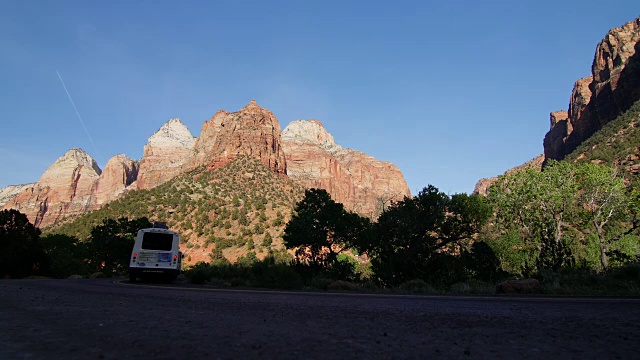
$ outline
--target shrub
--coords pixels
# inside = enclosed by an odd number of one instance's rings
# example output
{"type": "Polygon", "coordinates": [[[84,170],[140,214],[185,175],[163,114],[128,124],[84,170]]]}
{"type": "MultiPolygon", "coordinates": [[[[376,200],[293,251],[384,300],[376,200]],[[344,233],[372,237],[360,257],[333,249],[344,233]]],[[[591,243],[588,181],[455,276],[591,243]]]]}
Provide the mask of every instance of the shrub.
{"type": "Polygon", "coordinates": [[[185,272],[185,276],[189,279],[190,283],[195,284],[203,284],[211,279],[211,266],[208,264],[203,262],[199,262],[185,272]]]}
{"type": "Polygon", "coordinates": [[[412,293],[436,293],[435,289],[431,286],[421,279],[415,279],[406,282],[399,285],[399,289],[405,292],[412,293]]]}
{"type": "Polygon", "coordinates": [[[327,286],[327,290],[331,290],[335,291],[338,290],[355,291],[360,289],[360,287],[356,284],[351,282],[340,280],[338,280],[333,282],[327,286]]]}
{"type": "Polygon", "coordinates": [[[463,294],[472,292],[471,291],[471,287],[467,283],[459,282],[461,283],[456,283],[452,285],[451,284],[450,290],[451,292],[456,293],[463,293],[463,294]]]}
{"type": "Polygon", "coordinates": [[[270,253],[266,258],[253,264],[251,268],[251,274],[253,278],[253,285],[263,287],[283,289],[298,289],[302,288],[303,282],[301,277],[288,262],[283,261],[283,258],[276,254],[270,253]]]}
{"type": "Polygon", "coordinates": [[[313,277],[307,282],[307,286],[314,289],[327,290],[330,284],[331,284],[335,282],[335,280],[320,276],[315,276],[317,277],[313,277]]]}

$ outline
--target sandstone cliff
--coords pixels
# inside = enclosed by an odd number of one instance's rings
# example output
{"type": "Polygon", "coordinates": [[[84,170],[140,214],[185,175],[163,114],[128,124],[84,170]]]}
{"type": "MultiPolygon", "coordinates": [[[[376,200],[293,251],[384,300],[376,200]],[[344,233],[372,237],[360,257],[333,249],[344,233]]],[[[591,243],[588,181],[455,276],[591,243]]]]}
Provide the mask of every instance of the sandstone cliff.
{"type": "Polygon", "coordinates": [[[355,150],[343,148],[336,144],[332,135],[328,133],[320,122],[316,120],[304,121],[298,120],[289,124],[282,134],[283,146],[287,162],[287,175],[305,186],[325,189],[330,193],[333,199],[344,204],[346,208],[367,216],[375,217],[392,201],[400,200],[405,196],[411,196],[410,191],[402,174],[396,166],[388,162],[381,161],[355,150]]]}
{"type": "Polygon", "coordinates": [[[545,137],[544,144],[544,151],[546,159],[555,159],[560,160],[577,148],[580,144],[609,122],[630,108],[633,103],[640,99],[640,17],[619,28],[612,29],[600,43],[597,47],[592,67],[592,76],[576,81],[571,97],[567,121],[552,122],[550,130],[545,137]]]}
{"type": "Polygon", "coordinates": [[[276,174],[286,174],[286,162],[281,142],[281,135],[280,124],[272,112],[259,106],[253,99],[249,104],[237,112],[230,113],[223,110],[219,111],[208,121],[204,123],[200,136],[195,144],[194,148],[196,155],[192,163],[193,167],[205,165],[211,168],[221,167],[229,163],[242,154],[259,160],[276,174]]]}
{"type": "Polygon", "coordinates": [[[111,158],[108,162],[96,183],[94,193],[94,199],[91,204],[91,209],[96,209],[107,203],[116,199],[126,192],[127,188],[137,179],[139,164],[135,161],[127,157],[122,153],[111,158]]]}
{"type": "Polygon", "coordinates": [[[71,149],[44,172],[38,182],[32,187],[26,188],[11,199],[3,208],[11,208],[16,209],[26,214],[31,222],[36,226],[46,226],[54,223],[62,218],[85,213],[90,209],[95,182],[100,178],[101,171],[94,159],[81,149],[71,149]]]}
{"type": "Polygon", "coordinates": [[[171,119],[149,138],[147,143],[144,148],[143,157],[141,161],[136,186],[139,189],[151,189],[191,169],[190,164],[195,154],[193,150],[196,140],[186,126],[178,119],[171,119]]]}
{"type": "Polygon", "coordinates": [[[69,216],[80,215],[99,208],[103,205],[118,198],[136,178],[138,166],[136,162],[123,155],[114,156],[108,162],[103,172],[95,161],[83,149],[71,149],[46,170],[36,184],[23,185],[18,188],[3,188],[0,194],[6,194],[9,198],[0,208],[8,209],[13,208],[25,213],[31,222],[40,227],[51,225],[69,216]]]}
{"type": "Polygon", "coordinates": [[[6,204],[14,197],[18,194],[29,188],[36,186],[35,182],[30,184],[16,185],[11,185],[4,188],[0,189],[0,208],[6,204]]]}

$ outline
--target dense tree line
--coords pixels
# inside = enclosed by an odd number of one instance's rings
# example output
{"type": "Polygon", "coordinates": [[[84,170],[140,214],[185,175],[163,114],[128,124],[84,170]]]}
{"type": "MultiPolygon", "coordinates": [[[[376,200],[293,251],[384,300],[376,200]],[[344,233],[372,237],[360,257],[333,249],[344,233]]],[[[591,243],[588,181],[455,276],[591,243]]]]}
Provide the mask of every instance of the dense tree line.
{"type": "Polygon", "coordinates": [[[123,274],[127,271],[129,259],[137,231],[142,228],[147,228],[153,226],[146,217],[131,220],[122,217],[117,220],[107,219],[92,229],[89,237],[81,240],[75,237],[62,234],[49,234],[42,237],[40,230],[32,225],[25,215],[16,210],[11,209],[0,211],[0,277],[23,277],[31,275],[40,275],[61,278],[73,275],[86,275],[96,272],[101,272],[108,276],[123,274]]]}
{"type": "MultiPolygon", "coordinates": [[[[505,278],[586,271],[605,273],[638,262],[640,251],[639,235],[640,191],[635,182],[629,181],[615,168],[589,163],[550,162],[543,171],[527,169],[503,175],[490,187],[487,196],[460,194],[448,195],[431,186],[424,187],[417,195],[389,204],[375,221],[346,210],[342,204],[335,202],[325,190],[309,189],[295,206],[293,214],[282,235],[285,246],[294,256],[283,249],[271,249],[267,257],[259,260],[254,249],[261,244],[243,240],[251,234],[238,234],[237,244],[247,242],[247,253],[232,264],[222,255],[228,239],[214,238],[210,264],[199,263],[188,272],[194,282],[208,281],[228,284],[290,288],[309,287],[324,288],[337,280],[380,287],[430,286],[439,289],[450,289],[458,284],[476,281],[492,284],[505,278]]],[[[59,234],[42,235],[22,214],[14,210],[0,211],[0,276],[20,277],[34,274],[62,277],[99,271],[111,276],[125,273],[137,229],[151,226],[147,218],[106,220],[92,228],[89,236],[82,238],[59,234]]],[[[245,199],[238,196],[235,207],[229,211],[228,216],[242,218],[245,199]]],[[[258,241],[269,248],[274,239],[266,232],[258,241]]],[[[252,232],[259,233],[266,220],[254,224],[252,232]]],[[[258,201],[254,206],[258,215],[266,201],[258,201]]]]}
{"type": "Polygon", "coordinates": [[[47,259],[39,242],[40,230],[32,225],[25,215],[16,210],[11,209],[0,211],[0,277],[8,276],[13,277],[20,277],[29,275],[40,272],[47,266],[47,259]]]}
{"type": "Polygon", "coordinates": [[[613,268],[638,263],[640,252],[640,239],[638,235],[640,206],[640,190],[615,168],[589,163],[550,162],[543,171],[527,169],[504,175],[491,186],[487,196],[460,194],[446,195],[433,186],[426,187],[417,195],[392,204],[374,222],[345,210],[342,205],[334,202],[325,190],[311,189],[306,191],[305,198],[296,205],[295,214],[285,228],[284,240],[287,248],[295,249],[296,263],[328,273],[346,266],[337,254],[345,253],[370,266],[371,279],[381,286],[394,287],[415,280],[421,280],[435,287],[446,288],[456,283],[473,280],[493,282],[506,277],[539,276],[545,273],[589,272],[606,273],[613,268]]]}
{"type": "Polygon", "coordinates": [[[344,209],[342,205],[334,202],[325,190],[313,189],[305,191],[305,198],[296,205],[295,214],[285,228],[284,240],[287,248],[295,249],[297,266],[306,266],[331,273],[352,263],[339,258],[338,254],[351,250],[364,255],[358,260],[367,262],[371,267],[373,280],[381,286],[397,286],[408,281],[419,279],[443,287],[472,278],[491,279],[499,274],[498,265],[490,247],[473,239],[491,216],[491,207],[483,196],[460,194],[450,196],[429,185],[414,197],[408,197],[388,207],[375,222],[344,209]]]}

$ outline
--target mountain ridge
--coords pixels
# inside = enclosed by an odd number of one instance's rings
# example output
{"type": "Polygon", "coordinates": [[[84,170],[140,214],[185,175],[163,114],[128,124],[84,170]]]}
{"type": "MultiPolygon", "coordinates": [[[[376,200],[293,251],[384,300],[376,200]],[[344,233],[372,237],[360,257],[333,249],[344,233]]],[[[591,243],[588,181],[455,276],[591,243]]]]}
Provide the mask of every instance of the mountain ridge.
{"type": "MultiPolygon", "coordinates": [[[[237,112],[220,110],[209,120],[204,123],[199,137],[195,138],[179,118],[170,119],[148,138],[142,159],[135,161],[121,154],[110,158],[103,172],[89,154],[80,149],[71,149],[46,170],[40,180],[33,185],[0,189],[3,203],[0,209],[11,208],[24,212],[36,226],[49,226],[69,216],[74,216],[95,210],[131,191],[152,189],[172,179],[204,166],[209,169],[224,167],[240,157],[247,156],[257,159],[274,173],[296,179],[294,172],[288,175],[286,158],[297,150],[284,150],[289,143],[283,141],[279,122],[272,112],[261,107],[253,100],[237,112]]],[[[381,193],[397,201],[410,194],[403,175],[393,164],[379,161],[365,154],[355,156],[352,150],[343,148],[333,142],[336,151],[322,154],[326,161],[319,162],[303,157],[295,164],[299,168],[326,173],[316,181],[304,185],[324,188],[337,199],[344,201],[347,208],[369,216],[375,215],[376,202],[381,193]],[[323,169],[324,165],[337,167],[342,161],[345,172],[323,169]],[[360,175],[353,176],[354,171],[360,175]]],[[[320,121],[312,120],[308,122],[312,126],[320,121]]],[[[322,127],[327,137],[334,138],[322,127]]]]}

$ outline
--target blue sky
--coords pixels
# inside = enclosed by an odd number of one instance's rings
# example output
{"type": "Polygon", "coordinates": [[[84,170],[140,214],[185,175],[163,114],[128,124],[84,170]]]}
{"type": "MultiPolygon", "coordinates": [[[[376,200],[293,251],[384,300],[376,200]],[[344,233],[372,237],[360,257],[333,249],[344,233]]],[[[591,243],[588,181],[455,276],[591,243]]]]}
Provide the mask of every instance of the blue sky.
{"type": "Polygon", "coordinates": [[[613,7],[598,1],[510,1],[288,1],[0,1],[0,100],[3,116],[0,134],[0,187],[37,181],[44,170],[73,146],[85,149],[103,168],[110,157],[121,153],[140,160],[146,140],[170,118],[179,117],[197,137],[203,124],[220,108],[235,112],[253,99],[276,114],[282,128],[295,119],[319,119],[340,145],[361,151],[379,159],[393,162],[401,169],[413,194],[431,183],[447,193],[471,192],[478,179],[497,175],[540,154],[551,111],[566,109],[574,81],[589,75],[595,47],[608,31],[640,16],[638,1],[618,0],[613,7]],[[83,128],[55,71],[60,73],[84,123],[83,128]]]}

